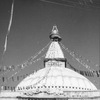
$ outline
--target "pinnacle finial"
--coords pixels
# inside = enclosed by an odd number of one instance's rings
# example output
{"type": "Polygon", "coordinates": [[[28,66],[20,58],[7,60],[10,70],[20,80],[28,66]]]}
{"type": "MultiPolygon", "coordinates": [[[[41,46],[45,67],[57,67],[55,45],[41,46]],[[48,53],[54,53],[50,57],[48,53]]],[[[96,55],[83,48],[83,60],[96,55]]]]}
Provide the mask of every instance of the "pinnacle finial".
{"type": "Polygon", "coordinates": [[[52,31],[53,32],[51,33],[58,34],[58,30],[56,25],[54,25],[52,31]]]}
{"type": "Polygon", "coordinates": [[[56,25],[54,25],[52,31],[50,35],[50,38],[51,40],[60,42],[61,41],[61,37],[60,37],[58,29],[56,25]]]}

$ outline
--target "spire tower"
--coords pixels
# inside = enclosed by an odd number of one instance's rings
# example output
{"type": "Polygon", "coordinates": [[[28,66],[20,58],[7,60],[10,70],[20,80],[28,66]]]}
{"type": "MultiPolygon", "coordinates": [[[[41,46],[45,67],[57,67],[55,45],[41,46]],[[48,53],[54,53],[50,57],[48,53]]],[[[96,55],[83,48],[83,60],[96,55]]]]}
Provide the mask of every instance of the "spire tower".
{"type": "Polygon", "coordinates": [[[48,52],[47,50],[46,56],[44,62],[44,66],[46,67],[51,66],[52,68],[52,64],[53,65],[61,67],[66,67],[66,58],[65,58],[59,43],[62,39],[61,38],[59,32],[57,28],[57,26],[53,26],[53,28],[49,37],[50,37],[50,39],[52,42],[49,47],[48,52]]]}

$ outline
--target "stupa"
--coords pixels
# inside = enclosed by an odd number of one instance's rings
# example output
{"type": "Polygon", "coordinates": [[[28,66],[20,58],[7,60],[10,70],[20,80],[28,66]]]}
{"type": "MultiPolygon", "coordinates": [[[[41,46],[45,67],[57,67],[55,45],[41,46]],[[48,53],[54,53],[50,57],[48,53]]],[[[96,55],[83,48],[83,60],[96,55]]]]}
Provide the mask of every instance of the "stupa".
{"type": "Polygon", "coordinates": [[[20,92],[24,92],[26,96],[41,97],[52,97],[56,95],[56,96],[60,95],[58,96],[66,95],[66,92],[75,91],[95,91],[97,90],[96,86],[85,77],[78,73],[72,70],[67,67],[67,58],[64,57],[64,52],[63,54],[62,50],[60,46],[60,43],[62,39],[57,28],[57,26],[53,26],[53,28],[50,34],[50,37],[51,43],[44,59],[44,68],[41,69],[37,71],[37,72],[30,75],[24,79],[17,85],[16,90],[16,91],[20,92]]]}

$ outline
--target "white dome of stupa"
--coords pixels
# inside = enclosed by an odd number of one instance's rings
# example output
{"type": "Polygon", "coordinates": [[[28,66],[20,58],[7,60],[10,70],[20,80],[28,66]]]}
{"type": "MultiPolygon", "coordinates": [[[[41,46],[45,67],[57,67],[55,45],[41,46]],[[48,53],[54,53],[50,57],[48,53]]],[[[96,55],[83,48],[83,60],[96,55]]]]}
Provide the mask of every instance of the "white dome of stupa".
{"type": "Polygon", "coordinates": [[[76,72],[68,68],[66,64],[67,63],[63,53],[60,47],[59,42],[61,41],[61,37],[59,36],[58,32],[57,27],[55,26],[54,26],[51,34],[50,39],[52,39],[52,43],[51,43],[47,52],[46,55],[44,62],[45,64],[45,68],[41,69],[35,73],[34,73],[30,75],[20,82],[16,88],[17,91],[33,91],[34,93],[43,91],[44,92],[46,91],[50,93],[56,92],[69,91],[86,91],[97,90],[97,89],[94,84],[87,79],[87,78],[76,72]],[[58,33],[54,33],[56,32],[57,32],[58,33]],[[57,30],[57,31],[54,31],[56,30],[57,30]]]}
{"type": "Polygon", "coordinates": [[[39,89],[41,92],[44,88],[45,91],[45,89],[49,89],[52,90],[57,88],[58,89],[66,90],[70,91],[71,90],[76,90],[74,91],[79,90],[77,91],[81,90],[80,91],[84,90],[82,91],[89,90],[95,90],[97,89],[88,79],[72,70],[68,68],[56,67],[48,67],[44,68],[36,72],[36,73],[29,76],[22,81],[17,87],[18,90],[30,90],[34,89],[32,90],[39,89]]]}

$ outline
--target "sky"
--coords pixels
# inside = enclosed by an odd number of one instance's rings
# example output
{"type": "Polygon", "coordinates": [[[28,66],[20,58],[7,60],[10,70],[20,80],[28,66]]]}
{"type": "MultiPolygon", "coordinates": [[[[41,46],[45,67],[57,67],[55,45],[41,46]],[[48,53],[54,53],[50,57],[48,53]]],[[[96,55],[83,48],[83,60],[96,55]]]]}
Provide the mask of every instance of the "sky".
{"type": "MultiPolygon", "coordinates": [[[[99,55],[100,57],[99,48],[99,43],[100,35],[99,37],[100,31],[100,9],[94,8],[89,8],[73,7],[56,4],[44,2],[40,0],[15,0],[14,5],[14,9],[12,23],[9,35],[8,34],[7,48],[2,61],[2,56],[4,48],[5,38],[6,36],[9,23],[10,16],[11,10],[12,0],[0,0],[0,65],[3,65],[7,66],[12,65],[17,65],[22,63],[32,56],[34,56],[36,52],[40,51],[43,47],[49,43],[50,39],[49,40],[49,35],[52,29],[53,25],[57,25],[60,34],[62,38],[62,42],[65,46],[66,47],[87,59],[91,60],[91,68],[95,69],[99,69],[94,66],[94,64],[98,64],[99,66],[99,55]]],[[[34,67],[34,69],[38,69],[42,67],[34,67]]],[[[65,55],[67,55],[65,50],[65,55]]]]}

